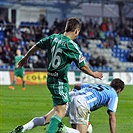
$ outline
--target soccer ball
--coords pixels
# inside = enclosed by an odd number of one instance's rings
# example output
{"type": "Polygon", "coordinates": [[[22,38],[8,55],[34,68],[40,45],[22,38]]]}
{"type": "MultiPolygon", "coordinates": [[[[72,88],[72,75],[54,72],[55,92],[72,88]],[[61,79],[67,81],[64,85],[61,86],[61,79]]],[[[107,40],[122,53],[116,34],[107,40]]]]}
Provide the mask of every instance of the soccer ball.
{"type": "Polygon", "coordinates": [[[89,122],[88,125],[87,133],[92,133],[92,129],[93,131],[92,126],[89,122]]]}

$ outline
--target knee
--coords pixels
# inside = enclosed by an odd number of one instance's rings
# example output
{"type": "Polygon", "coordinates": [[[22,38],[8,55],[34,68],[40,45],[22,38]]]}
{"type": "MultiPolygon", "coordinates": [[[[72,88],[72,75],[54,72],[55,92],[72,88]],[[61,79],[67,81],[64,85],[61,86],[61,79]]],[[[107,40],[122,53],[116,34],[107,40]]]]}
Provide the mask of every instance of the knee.
{"type": "Polygon", "coordinates": [[[61,117],[62,119],[65,115],[66,111],[66,105],[59,105],[55,107],[54,106],[55,111],[55,115],[57,115],[61,117]]]}

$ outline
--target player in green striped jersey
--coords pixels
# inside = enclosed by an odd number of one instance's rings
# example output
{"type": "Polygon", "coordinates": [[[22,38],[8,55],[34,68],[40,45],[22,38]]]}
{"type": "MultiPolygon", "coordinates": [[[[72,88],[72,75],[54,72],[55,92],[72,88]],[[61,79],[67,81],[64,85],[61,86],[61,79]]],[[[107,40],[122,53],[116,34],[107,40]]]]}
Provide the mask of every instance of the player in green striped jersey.
{"type": "Polygon", "coordinates": [[[11,86],[9,86],[9,89],[14,90],[15,82],[16,84],[16,77],[20,77],[22,81],[22,90],[23,90],[27,89],[25,87],[24,75],[24,71],[25,73],[24,67],[20,68],[18,68],[18,63],[23,57],[23,55],[21,55],[21,51],[18,49],[16,52],[17,55],[15,57],[15,63],[14,76],[11,86]]]}
{"type": "Polygon", "coordinates": [[[69,93],[69,88],[67,75],[68,69],[72,61],[74,61],[76,65],[80,70],[89,75],[95,78],[103,79],[102,78],[102,73],[96,71],[94,72],[86,65],[85,60],[77,44],[73,41],[78,35],[80,31],[81,27],[80,21],[76,18],[71,18],[67,20],[67,21],[65,29],[64,34],[52,34],[52,35],[42,39],[33,46],[26,54],[22,60],[18,63],[20,67],[24,65],[27,61],[30,56],[31,55],[37,50],[40,48],[48,51],[48,66],[47,70],[48,72],[47,85],[52,95],[53,105],[55,112],[54,116],[51,118],[50,123],[46,132],[47,133],[54,133],[58,130],[58,125],[61,121],[63,117],[64,119],[66,107],[66,103],[70,101],[69,93]]]}

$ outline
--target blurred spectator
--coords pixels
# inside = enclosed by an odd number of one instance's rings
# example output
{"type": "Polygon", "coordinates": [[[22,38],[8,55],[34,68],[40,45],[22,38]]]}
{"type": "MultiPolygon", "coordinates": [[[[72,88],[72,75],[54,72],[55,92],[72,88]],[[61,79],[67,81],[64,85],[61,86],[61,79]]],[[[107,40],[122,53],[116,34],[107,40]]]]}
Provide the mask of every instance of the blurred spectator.
{"type": "Polygon", "coordinates": [[[91,56],[89,62],[90,65],[93,66],[98,66],[97,61],[97,59],[98,57],[96,52],[94,52],[91,56]]]}
{"type": "Polygon", "coordinates": [[[48,20],[47,22],[46,18],[44,14],[40,14],[39,20],[39,24],[40,22],[41,26],[43,26],[47,27],[48,25],[48,20]]]}
{"type": "Polygon", "coordinates": [[[38,63],[38,59],[37,55],[34,55],[32,56],[33,60],[33,68],[38,68],[39,64],[38,63]]]}
{"type": "Polygon", "coordinates": [[[8,38],[5,38],[4,43],[3,50],[6,52],[10,52],[11,47],[10,47],[9,43],[8,38]]]}
{"type": "Polygon", "coordinates": [[[107,62],[104,56],[100,55],[98,55],[95,51],[91,56],[89,62],[90,65],[92,66],[101,67],[99,66],[104,66],[108,63],[107,62]]]}
{"type": "MultiPolygon", "coordinates": [[[[0,59],[2,64],[2,60],[3,58],[4,52],[2,47],[0,47],[0,59]]],[[[2,46],[2,45],[1,44],[1,46],[2,46]]]]}
{"type": "Polygon", "coordinates": [[[120,43],[120,37],[117,33],[117,35],[115,39],[117,45],[121,44],[120,43]]]}
{"type": "Polygon", "coordinates": [[[3,62],[5,63],[9,63],[10,65],[11,59],[11,58],[9,54],[9,52],[5,52],[5,54],[3,58],[3,62]]]}
{"type": "Polygon", "coordinates": [[[5,36],[8,40],[10,43],[12,36],[12,35],[9,31],[5,31],[5,36]]]}
{"type": "Polygon", "coordinates": [[[106,18],[104,18],[102,23],[101,24],[101,29],[104,33],[105,32],[108,30],[107,24],[107,22],[106,18]]]}
{"type": "Polygon", "coordinates": [[[59,25],[59,23],[58,18],[55,18],[53,25],[56,27],[60,26],[59,25]]]}
{"type": "Polygon", "coordinates": [[[104,66],[108,63],[107,62],[104,56],[101,55],[97,57],[97,66],[104,66]]]}
{"type": "Polygon", "coordinates": [[[99,34],[100,39],[103,41],[104,41],[106,37],[105,38],[105,33],[102,31],[100,31],[99,34]]]}
{"type": "MultiPolygon", "coordinates": [[[[12,24],[12,23],[7,21],[3,29],[3,21],[1,21],[2,25],[0,28],[0,32],[3,32],[3,40],[0,40],[1,44],[0,45],[0,56],[1,62],[5,63],[8,65],[12,65],[13,63],[14,58],[14,54],[17,49],[21,49],[23,55],[39,40],[44,37],[45,37],[54,33],[63,33],[63,30],[65,25],[66,19],[60,20],[58,20],[58,18],[55,19],[52,26],[48,28],[48,22],[45,16],[46,15],[41,14],[39,20],[41,26],[38,25],[34,26],[21,26],[21,24],[18,28],[13,25],[12,24]]],[[[115,45],[120,45],[121,37],[126,37],[124,36],[130,37],[130,40],[128,45],[127,46],[128,49],[131,49],[133,47],[132,34],[133,29],[133,25],[132,23],[128,23],[125,25],[117,23],[115,21],[107,19],[104,18],[103,22],[98,24],[97,20],[94,23],[92,19],[89,19],[91,20],[85,22],[81,20],[82,26],[82,28],[78,39],[75,40],[79,45],[81,48],[84,47],[88,48],[88,40],[91,39],[100,39],[102,42],[102,46],[109,49],[113,47],[115,45]]],[[[47,60],[46,56],[47,52],[43,53],[41,50],[37,52],[41,52],[41,54],[36,53],[35,58],[31,57],[27,66],[25,67],[31,68],[35,67],[38,68],[42,68],[47,67],[47,60]],[[37,58],[41,59],[38,62],[37,58]]],[[[92,66],[99,66],[106,65],[106,62],[105,57],[98,57],[97,53],[94,53],[94,55],[92,54],[90,59],[89,62],[92,66]]],[[[131,61],[132,57],[132,51],[131,54],[127,55],[127,60],[131,61]]]]}
{"type": "Polygon", "coordinates": [[[42,33],[42,31],[41,27],[35,27],[35,39],[37,43],[43,36],[42,33]]]}
{"type": "Polygon", "coordinates": [[[13,31],[11,41],[15,43],[18,43],[19,41],[19,40],[16,36],[14,32],[13,31]]]}
{"type": "Polygon", "coordinates": [[[133,62],[133,50],[130,50],[132,51],[128,54],[127,53],[126,59],[127,57],[127,61],[132,62],[133,62]]]}
{"type": "Polygon", "coordinates": [[[89,32],[88,30],[88,35],[89,39],[95,39],[94,27],[93,27],[91,28],[90,28],[89,32]]]}
{"type": "Polygon", "coordinates": [[[107,48],[111,48],[115,45],[115,41],[113,36],[109,36],[105,38],[109,41],[108,42],[109,47],[107,48]]]}
{"type": "Polygon", "coordinates": [[[17,37],[19,41],[22,40],[22,35],[20,29],[19,28],[14,31],[15,33],[16,39],[17,37]]]}
{"type": "Polygon", "coordinates": [[[109,43],[108,39],[105,39],[104,43],[103,41],[104,48],[109,48],[109,43]]]}

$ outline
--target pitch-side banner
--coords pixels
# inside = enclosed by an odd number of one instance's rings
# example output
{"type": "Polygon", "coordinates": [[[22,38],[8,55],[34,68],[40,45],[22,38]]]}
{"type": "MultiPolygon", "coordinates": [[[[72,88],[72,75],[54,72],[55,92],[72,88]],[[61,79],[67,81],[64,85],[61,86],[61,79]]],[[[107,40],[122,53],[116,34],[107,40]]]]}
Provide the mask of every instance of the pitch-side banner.
{"type": "Polygon", "coordinates": [[[122,79],[125,83],[127,85],[133,85],[133,73],[129,72],[107,72],[103,73],[103,78],[102,80],[98,79],[96,79],[90,76],[85,74],[82,72],[70,72],[68,78],[69,76],[69,84],[82,83],[97,83],[101,84],[99,83],[107,84],[111,84],[109,83],[113,80],[111,79],[118,78],[122,79]]]}
{"type": "MultiPolygon", "coordinates": [[[[133,73],[129,72],[107,72],[103,73],[103,78],[102,80],[98,79],[96,79],[79,71],[80,72],[68,72],[68,76],[69,84],[72,85],[76,83],[99,83],[110,84],[110,83],[114,78],[118,78],[122,79],[125,83],[127,85],[133,85],[133,73]]],[[[26,84],[44,84],[45,86],[47,77],[47,72],[25,72],[25,74],[24,78],[26,82],[26,84]]],[[[13,79],[13,71],[9,72],[10,71],[0,71],[0,85],[10,85],[13,79]]],[[[22,82],[20,78],[18,77],[16,80],[16,84],[22,84],[22,82]]]]}
{"type": "Polygon", "coordinates": [[[0,85],[10,85],[10,76],[8,71],[0,71],[0,85]]]}
{"type": "MultiPolygon", "coordinates": [[[[25,72],[24,79],[27,85],[28,84],[46,84],[47,74],[47,72],[25,72]]],[[[17,77],[16,82],[16,84],[22,84],[21,78],[19,77],[17,77]]],[[[10,74],[10,82],[12,82],[13,78],[13,71],[11,71],[10,74]]]]}

